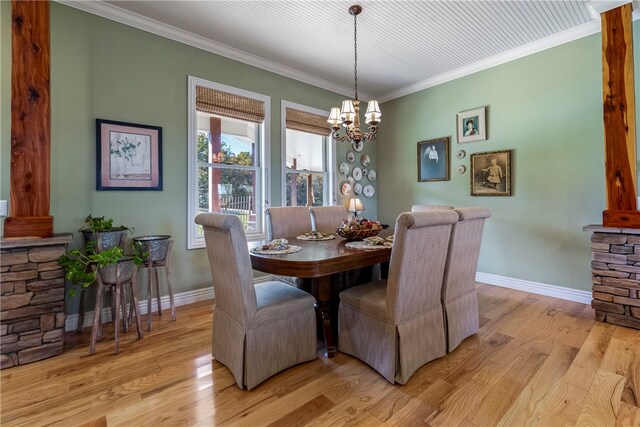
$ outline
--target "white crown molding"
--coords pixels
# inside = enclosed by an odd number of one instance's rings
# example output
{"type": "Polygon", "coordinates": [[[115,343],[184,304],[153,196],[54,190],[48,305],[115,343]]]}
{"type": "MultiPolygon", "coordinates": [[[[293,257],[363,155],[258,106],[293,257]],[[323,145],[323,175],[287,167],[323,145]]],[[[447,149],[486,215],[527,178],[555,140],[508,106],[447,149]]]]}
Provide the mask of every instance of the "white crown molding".
{"type": "Polygon", "coordinates": [[[478,272],[476,274],[476,281],[479,282],[502,287],[548,296],[571,301],[590,305],[592,298],[592,292],[573,289],[559,286],[518,279],[478,272]]]}
{"type": "Polygon", "coordinates": [[[637,9],[637,2],[630,0],[593,0],[587,4],[587,8],[588,8],[591,15],[595,19],[600,20],[600,15],[603,13],[627,4],[632,3],[632,8],[633,10],[637,9]]]}
{"type": "MultiPolygon", "coordinates": [[[[174,302],[176,307],[191,304],[202,301],[213,301],[215,297],[213,286],[194,290],[180,293],[174,295],[174,302]]],[[[77,329],[79,318],[79,314],[67,315],[65,326],[65,331],[73,331],[77,329]]],[[[85,312],[83,328],[92,326],[94,310],[85,312]]],[[[111,318],[111,307],[101,309],[101,315],[103,320],[108,322],[111,318]]],[[[262,283],[271,280],[275,279],[270,275],[254,278],[254,284],[262,283]]],[[[169,295],[161,296],[161,304],[165,309],[170,307],[169,295]]],[[[141,316],[147,313],[147,305],[144,300],[139,300],[141,316]]],[[[154,297],[152,300],[152,312],[157,312],[157,301],[154,297]]],[[[128,305],[125,311],[128,312],[128,305]]]]}
{"type": "MultiPolygon", "coordinates": [[[[337,84],[313,75],[279,64],[275,62],[234,48],[194,34],[126,10],[99,0],[82,1],[72,0],[54,0],[58,3],[105,18],[166,38],[234,60],[243,63],[336,93],[348,96],[353,96],[353,88],[337,84]]],[[[364,93],[360,93],[360,98],[364,100],[372,99],[371,95],[364,93]]]]}

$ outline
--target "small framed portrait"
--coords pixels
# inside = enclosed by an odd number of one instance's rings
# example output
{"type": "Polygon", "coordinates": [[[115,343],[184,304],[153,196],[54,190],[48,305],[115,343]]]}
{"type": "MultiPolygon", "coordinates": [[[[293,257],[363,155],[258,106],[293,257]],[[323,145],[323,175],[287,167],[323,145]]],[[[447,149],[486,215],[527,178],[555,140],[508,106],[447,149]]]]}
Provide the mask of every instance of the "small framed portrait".
{"type": "Polygon", "coordinates": [[[450,180],[449,169],[449,137],[440,138],[417,143],[417,170],[419,182],[440,181],[450,180]]]}
{"type": "Polygon", "coordinates": [[[480,107],[470,110],[461,112],[457,114],[457,139],[458,143],[461,143],[477,141],[483,141],[487,139],[486,114],[486,107],[480,107]]]}
{"type": "Polygon", "coordinates": [[[511,150],[487,152],[472,154],[470,160],[470,166],[471,172],[470,176],[471,188],[471,196],[511,196],[512,192],[511,179],[512,174],[511,157],[511,150]]]}
{"type": "Polygon", "coordinates": [[[96,119],[97,147],[97,177],[96,190],[162,190],[162,127],[96,119]]]}

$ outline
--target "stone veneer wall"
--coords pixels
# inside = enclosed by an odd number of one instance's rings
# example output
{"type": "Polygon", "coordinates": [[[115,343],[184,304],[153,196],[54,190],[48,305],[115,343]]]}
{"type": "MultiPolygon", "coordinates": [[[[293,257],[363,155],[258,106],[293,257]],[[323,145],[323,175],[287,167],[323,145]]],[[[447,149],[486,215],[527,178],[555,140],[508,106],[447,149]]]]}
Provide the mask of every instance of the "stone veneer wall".
{"type": "Polygon", "coordinates": [[[586,226],[584,231],[593,231],[591,239],[592,296],[593,294],[592,306],[595,310],[597,320],[622,326],[640,329],[640,229],[631,229],[611,228],[599,226],[586,226]]]}
{"type": "Polygon", "coordinates": [[[65,325],[65,285],[64,272],[58,263],[58,258],[65,253],[67,245],[71,242],[72,234],[60,234],[51,238],[35,239],[3,239],[0,244],[0,369],[29,363],[57,355],[63,352],[65,325]]]}

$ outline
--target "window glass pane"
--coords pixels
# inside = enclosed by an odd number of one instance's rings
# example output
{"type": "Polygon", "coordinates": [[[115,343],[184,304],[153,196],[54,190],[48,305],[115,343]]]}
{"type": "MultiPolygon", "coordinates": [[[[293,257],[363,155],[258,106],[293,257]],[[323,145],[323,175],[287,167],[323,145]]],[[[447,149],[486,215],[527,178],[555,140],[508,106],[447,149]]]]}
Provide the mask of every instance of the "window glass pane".
{"type": "Polygon", "coordinates": [[[287,129],[286,132],[286,167],[290,169],[320,171],[325,171],[324,138],[323,136],[313,134],[305,132],[287,129]]]}
{"type": "Polygon", "coordinates": [[[308,174],[286,173],[286,206],[307,206],[307,193],[309,176],[311,176],[311,187],[313,195],[312,206],[319,206],[323,205],[324,184],[324,175],[318,174],[308,174]]]}
{"type": "Polygon", "coordinates": [[[219,117],[208,113],[198,112],[198,144],[197,149],[199,162],[233,164],[256,166],[256,147],[259,124],[225,117],[219,117]],[[201,137],[209,143],[205,153],[201,146],[201,137]]]}
{"type": "Polygon", "coordinates": [[[252,170],[220,169],[208,167],[198,167],[198,213],[205,212],[218,212],[234,214],[240,217],[246,231],[256,231],[256,206],[255,202],[256,186],[256,172],[252,170]]]}

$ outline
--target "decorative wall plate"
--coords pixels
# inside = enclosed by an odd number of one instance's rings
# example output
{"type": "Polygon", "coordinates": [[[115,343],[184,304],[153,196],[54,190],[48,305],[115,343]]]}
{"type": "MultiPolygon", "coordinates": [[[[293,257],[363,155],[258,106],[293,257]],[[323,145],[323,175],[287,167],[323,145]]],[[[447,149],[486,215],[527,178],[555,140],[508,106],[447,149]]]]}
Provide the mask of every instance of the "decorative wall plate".
{"type": "Polygon", "coordinates": [[[364,168],[362,168],[362,174],[365,178],[368,174],[368,169],[364,168]]]}
{"type": "Polygon", "coordinates": [[[354,167],[352,171],[352,175],[355,180],[358,181],[362,178],[362,171],[360,167],[354,167]]]}
{"type": "Polygon", "coordinates": [[[370,169],[368,172],[367,176],[368,180],[372,182],[376,180],[376,172],[374,169],[370,169]]]}
{"type": "Polygon", "coordinates": [[[349,163],[353,163],[355,159],[355,153],[352,151],[348,151],[346,155],[346,158],[349,163]]]}
{"type": "Polygon", "coordinates": [[[349,165],[345,162],[341,162],[339,166],[339,170],[341,174],[346,175],[348,174],[350,169],[349,165]]]}
{"type": "Polygon", "coordinates": [[[466,167],[463,165],[459,165],[456,170],[458,174],[464,174],[466,171],[466,167]]]}
{"type": "Polygon", "coordinates": [[[344,182],[341,187],[341,194],[345,196],[350,196],[352,193],[352,189],[351,185],[347,182],[344,182]]]}
{"type": "Polygon", "coordinates": [[[463,150],[458,150],[456,154],[456,155],[458,159],[462,159],[466,156],[466,152],[463,150]]]}
{"type": "Polygon", "coordinates": [[[353,149],[357,152],[361,152],[362,151],[364,147],[364,143],[361,141],[359,142],[353,142],[352,145],[353,149]]]}
{"type": "Polygon", "coordinates": [[[363,189],[363,193],[365,197],[369,198],[373,196],[375,192],[375,190],[373,186],[369,184],[366,184],[363,189]]]}
{"type": "Polygon", "coordinates": [[[355,179],[351,176],[348,176],[350,177],[347,177],[347,181],[352,187],[355,183],[355,179]]]}
{"type": "Polygon", "coordinates": [[[359,183],[355,183],[355,184],[353,187],[353,191],[355,195],[360,195],[362,192],[363,188],[361,184],[359,183]]]}
{"type": "Polygon", "coordinates": [[[370,158],[367,154],[361,156],[361,162],[362,166],[367,167],[370,163],[370,158]]]}

